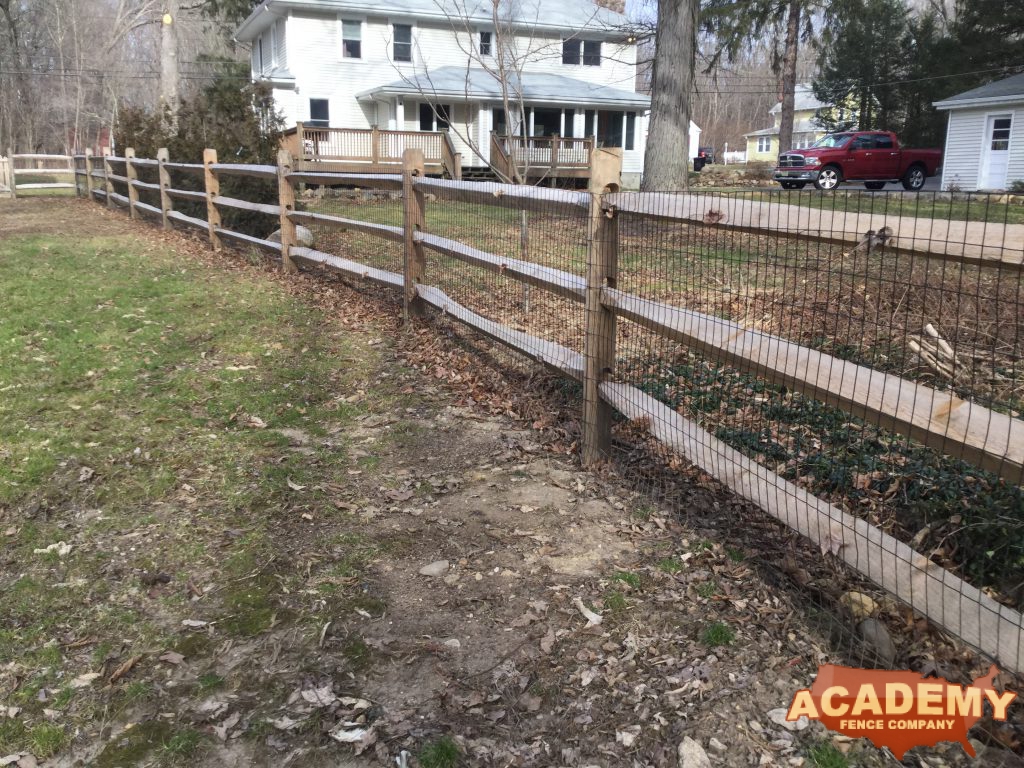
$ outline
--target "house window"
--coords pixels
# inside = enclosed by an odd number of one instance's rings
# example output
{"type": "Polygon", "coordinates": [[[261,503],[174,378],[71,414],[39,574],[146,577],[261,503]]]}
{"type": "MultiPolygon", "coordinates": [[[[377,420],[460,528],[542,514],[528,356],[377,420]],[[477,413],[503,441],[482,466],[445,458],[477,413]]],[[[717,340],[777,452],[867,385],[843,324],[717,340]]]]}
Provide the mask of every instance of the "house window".
{"type": "Polygon", "coordinates": [[[636,116],[636,112],[626,112],[626,125],[625,144],[624,149],[630,151],[635,149],[636,116]]]}
{"type": "Polygon", "coordinates": [[[771,151],[771,136],[762,136],[757,138],[757,153],[767,153],[771,151]]]}
{"type": "Polygon", "coordinates": [[[482,56],[488,56],[492,55],[492,33],[489,31],[481,31],[479,34],[479,54],[482,56]]]}
{"type": "Polygon", "coordinates": [[[582,64],[589,66],[601,66],[601,41],[583,41],[583,49],[582,64]]]}
{"type": "Polygon", "coordinates": [[[310,119],[308,125],[315,127],[329,127],[329,101],[326,99],[309,99],[310,111],[310,119]]]}
{"type": "Polygon", "coordinates": [[[450,129],[450,117],[452,110],[449,105],[432,105],[428,103],[421,103],[419,106],[419,125],[421,131],[438,131],[450,129]]]}
{"type": "Polygon", "coordinates": [[[258,40],[258,72],[263,73],[265,69],[264,49],[263,36],[261,35],[258,40]]]}
{"type": "Polygon", "coordinates": [[[562,60],[563,64],[568,65],[576,65],[580,64],[581,56],[581,41],[577,39],[569,39],[563,41],[562,60]]]}
{"type": "Polygon", "coordinates": [[[342,22],[342,36],[343,58],[361,58],[361,22],[346,20],[342,22]]]}
{"type": "Polygon", "coordinates": [[[623,134],[624,124],[623,113],[619,111],[611,111],[599,110],[597,114],[597,147],[623,147],[623,134]]]}
{"type": "Polygon", "coordinates": [[[992,120],[991,151],[1005,151],[1009,149],[1009,143],[1012,124],[1012,118],[1008,117],[999,117],[992,120]]]}
{"type": "Polygon", "coordinates": [[[562,126],[562,109],[540,108],[533,108],[533,136],[553,136],[561,134],[562,126]]]}
{"type": "Polygon", "coordinates": [[[401,24],[395,24],[393,27],[394,40],[393,47],[393,57],[396,62],[412,62],[412,29],[411,25],[401,24]]]}

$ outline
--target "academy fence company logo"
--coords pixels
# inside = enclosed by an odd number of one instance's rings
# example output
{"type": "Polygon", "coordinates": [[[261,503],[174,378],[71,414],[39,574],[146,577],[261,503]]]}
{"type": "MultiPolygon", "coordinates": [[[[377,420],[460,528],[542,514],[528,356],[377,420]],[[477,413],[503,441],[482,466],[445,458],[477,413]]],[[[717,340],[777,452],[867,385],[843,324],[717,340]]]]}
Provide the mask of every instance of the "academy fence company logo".
{"type": "Polygon", "coordinates": [[[992,685],[999,670],[993,665],[986,676],[976,679],[970,687],[953,684],[941,678],[927,678],[912,672],[898,672],[823,665],[811,689],[797,691],[787,713],[787,721],[796,721],[802,716],[821,721],[829,729],[851,737],[866,737],[876,746],[889,748],[900,761],[906,751],[916,746],[931,746],[943,741],[959,741],[971,757],[976,753],[967,738],[968,731],[983,715],[984,701],[990,703],[995,721],[1005,721],[1008,707],[1017,696],[1016,692],[997,692],[992,685]]]}

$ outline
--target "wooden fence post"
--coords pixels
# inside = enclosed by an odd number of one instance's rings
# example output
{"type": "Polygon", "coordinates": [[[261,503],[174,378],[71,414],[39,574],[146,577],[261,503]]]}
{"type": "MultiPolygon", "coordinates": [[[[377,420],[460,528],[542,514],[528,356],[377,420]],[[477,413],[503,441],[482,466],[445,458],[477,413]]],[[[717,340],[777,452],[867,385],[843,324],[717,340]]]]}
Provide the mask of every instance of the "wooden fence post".
{"type": "Polygon", "coordinates": [[[296,227],[289,214],[295,211],[295,190],[293,184],[287,175],[293,171],[293,155],[288,149],[280,149],[278,153],[278,184],[279,196],[282,269],[286,272],[298,272],[297,268],[291,257],[291,248],[297,244],[296,227]]]}
{"type": "Polygon", "coordinates": [[[12,199],[17,199],[17,180],[14,154],[12,149],[8,148],[7,152],[9,176],[10,182],[9,187],[12,199]]]}
{"type": "Polygon", "coordinates": [[[94,188],[93,178],[92,174],[93,170],[93,152],[91,148],[85,148],[85,155],[86,183],[87,198],[90,202],[94,200],[94,196],[93,192],[94,188]]]}
{"type": "Polygon", "coordinates": [[[599,387],[615,369],[616,315],[601,303],[601,288],[616,286],[617,271],[618,227],[614,213],[603,211],[602,200],[605,193],[616,191],[620,188],[622,149],[596,149],[592,155],[590,185],[591,200],[588,228],[588,264],[585,318],[586,325],[584,354],[585,362],[583,427],[584,431],[582,461],[585,466],[591,466],[606,458],[611,449],[611,425],[613,408],[600,397],[599,387]]]}
{"type": "Polygon", "coordinates": [[[166,165],[169,160],[169,153],[167,148],[159,148],[157,153],[158,169],[158,177],[160,189],[160,203],[162,219],[162,225],[165,230],[171,229],[169,214],[173,208],[173,204],[168,191],[171,187],[170,173],[166,165]]]}
{"type": "Polygon", "coordinates": [[[106,201],[107,208],[114,208],[113,193],[113,183],[110,178],[111,172],[111,166],[109,161],[110,153],[110,149],[106,147],[103,150],[103,166],[105,183],[106,201]]]}
{"type": "Polygon", "coordinates": [[[374,167],[371,171],[376,172],[380,160],[380,131],[375,125],[371,129],[371,163],[374,167]]]}
{"type": "Polygon", "coordinates": [[[134,148],[129,147],[125,149],[125,174],[128,180],[127,187],[129,202],[129,214],[131,219],[137,219],[136,205],[138,201],[138,189],[132,184],[138,177],[137,171],[132,161],[135,157],[135,152],[134,148]]]}
{"type": "Polygon", "coordinates": [[[207,209],[208,229],[211,248],[215,251],[221,250],[221,242],[216,230],[221,227],[221,221],[219,211],[213,199],[220,194],[218,175],[211,165],[218,163],[216,149],[208,148],[203,152],[204,175],[207,209]]]}
{"type": "Polygon", "coordinates": [[[421,316],[424,312],[424,306],[416,291],[416,285],[424,280],[426,263],[423,245],[415,240],[415,234],[425,230],[425,200],[422,191],[414,187],[414,179],[424,177],[425,163],[423,149],[410,148],[403,151],[403,217],[404,239],[404,286],[403,317],[407,323],[412,316],[421,316]]]}

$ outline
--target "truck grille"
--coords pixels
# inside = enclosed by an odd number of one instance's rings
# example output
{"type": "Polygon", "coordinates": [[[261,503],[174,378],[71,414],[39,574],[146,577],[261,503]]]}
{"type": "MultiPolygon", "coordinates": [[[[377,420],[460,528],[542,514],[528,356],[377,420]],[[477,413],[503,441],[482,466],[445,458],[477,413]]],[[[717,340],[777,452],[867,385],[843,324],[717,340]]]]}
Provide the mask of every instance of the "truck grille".
{"type": "Polygon", "coordinates": [[[778,163],[779,167],[803,167],[805,162],[805,158],[802,154],[780,154],[778,163]]]}

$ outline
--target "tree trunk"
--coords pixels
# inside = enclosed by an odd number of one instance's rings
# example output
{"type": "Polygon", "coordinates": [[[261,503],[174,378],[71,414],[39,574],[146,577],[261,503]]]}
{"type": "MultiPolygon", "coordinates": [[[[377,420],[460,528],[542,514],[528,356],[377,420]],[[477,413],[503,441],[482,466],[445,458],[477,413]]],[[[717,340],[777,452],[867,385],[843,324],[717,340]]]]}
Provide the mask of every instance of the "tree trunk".
{"type": "Polygon", "coordinates": [[[177,29],[179,22],[180,9],[178,0],[165,0],[165,14],[162,20],[161,53],[160,105],[163,111],[166,127],[170,134],[177,131],[177,116],[179,105],[178,35],[177,29]]]}
{"type": "Polygon", "coordinates": [[[780,121],[779,153],[792,149],[793,136],[795,101],[796,76],[799,42],[799,33],[801,9],[800,0],[789,0],[782,78],[783,82],[783,90],[780,121]]]}
{"type": "Polygon", "coordinates": [[[647,191],[688,189],[689,158],[697,149],[688,147],[691,101],[694,84],[694,62],[696,43],[696,24],[699,0],[658,0],[658,21],[656,35],[656,47],[653,67],[651,115],[645,154],[642,190],[647,191]]]}

